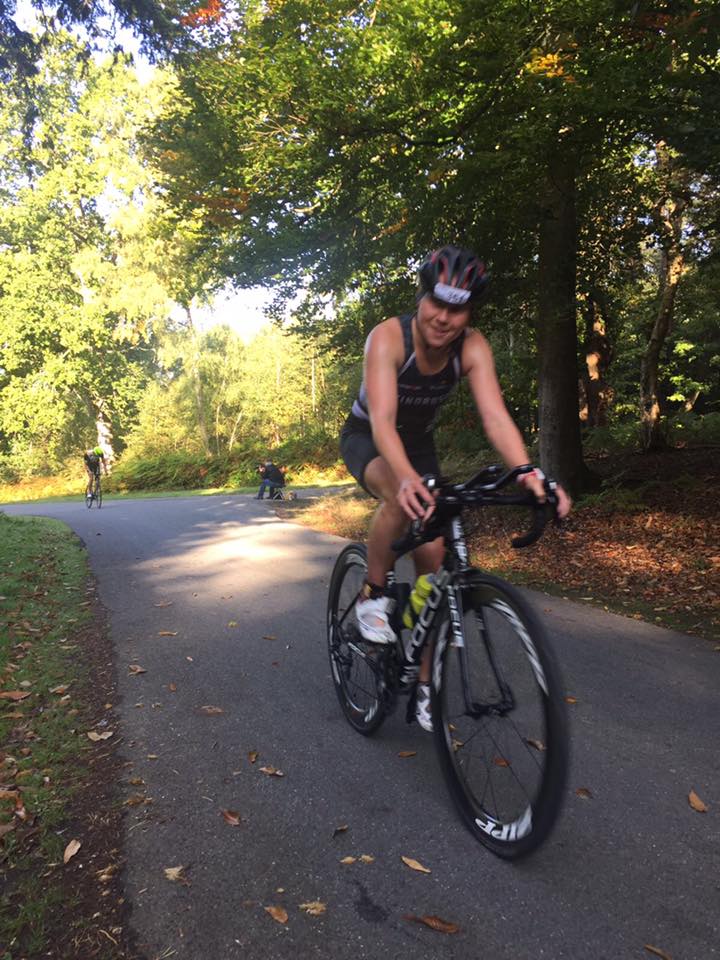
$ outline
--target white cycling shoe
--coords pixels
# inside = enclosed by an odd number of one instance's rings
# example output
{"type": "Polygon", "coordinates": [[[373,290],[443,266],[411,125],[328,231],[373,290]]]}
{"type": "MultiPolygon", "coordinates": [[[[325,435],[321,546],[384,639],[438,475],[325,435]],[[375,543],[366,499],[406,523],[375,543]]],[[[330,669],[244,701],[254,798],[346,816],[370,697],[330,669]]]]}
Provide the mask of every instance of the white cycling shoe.
{"type": "Polygon", "coordinates": [[[431,708],[431,696],[429,684],[420,683],[417,687],[416,698],[416,710],[415,717],[420,726],[426,731],[432,733],[433,731],[433,726],[431,708]]]}
{"type": "Polygon", "coordinates": [[[388,616],[391,599],[385,596],[373,599],[359,599],[356,603],[356,613],[359,630],[363,638],[370,642],[381,644],[394,644],[396,636],[390,625],[388,616]]]}

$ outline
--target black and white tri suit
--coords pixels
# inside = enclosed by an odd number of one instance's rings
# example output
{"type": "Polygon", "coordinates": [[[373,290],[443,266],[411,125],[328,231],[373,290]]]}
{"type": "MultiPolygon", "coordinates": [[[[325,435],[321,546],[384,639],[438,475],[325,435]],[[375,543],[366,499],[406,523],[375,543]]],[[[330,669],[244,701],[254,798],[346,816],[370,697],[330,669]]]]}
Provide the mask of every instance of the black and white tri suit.
{"type": "MultiPolygon", "coordinates": [[[[424,375],[418,369],[413,345],[412,326],[413,314],[404,314],[398,318],[402,329],[404,345],[404,361],[397,374],[398,400],[396,427],[411,464],[420,475],[429,474],[438,475],[440,471],[434,441],[433,430],[441,407],[461,378],[461,356],[466,330],[453,342],[446,366],[436,374],[424,375]]],[[[364,473],[368,463],[379,455],[373,440],[368,407],[366,386],[364,380],[341,433],[340,450],[347,467],[354,478],[364,487],[364,473]]]]}

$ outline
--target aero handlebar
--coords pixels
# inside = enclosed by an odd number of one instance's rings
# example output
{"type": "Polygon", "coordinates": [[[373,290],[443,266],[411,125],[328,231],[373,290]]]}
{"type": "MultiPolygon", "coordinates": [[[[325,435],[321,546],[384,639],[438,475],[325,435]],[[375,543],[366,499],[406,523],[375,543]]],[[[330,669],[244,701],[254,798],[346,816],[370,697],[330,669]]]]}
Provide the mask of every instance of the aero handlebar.
{"type": "Polygon", "coordinates": [[[413,521],[407,535],[391,544],[392,548],[399,556],[441,535],[448,520],[460,514],[464,508],[490,506],[524,506],[532,510],[532,520],[530,528],[526,533],[511,540],[511,545],[515,548],[524,547],[536,542],[542,535],[550,512],[557,519],[557,498],[554,481],[544,480],[546,500],[541,503],[530,491],[514,492],[503,492],[504,488],[515,482],[519,476],[532,472],[535,468],[530,464],[507,470],[495,465],[483,470],[464,483],[454,484],[445,483],[432,476],[423,477],[423,482],[435,496],[435,510],[424,526],[417,520],[413,521]]]}

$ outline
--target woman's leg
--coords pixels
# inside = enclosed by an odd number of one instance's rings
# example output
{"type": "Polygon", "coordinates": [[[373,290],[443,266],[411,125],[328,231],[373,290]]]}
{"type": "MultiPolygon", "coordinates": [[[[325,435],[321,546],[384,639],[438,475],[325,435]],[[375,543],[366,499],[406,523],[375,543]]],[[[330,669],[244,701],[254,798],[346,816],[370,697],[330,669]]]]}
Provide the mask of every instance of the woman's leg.
{"type": "Polygon", "coordinates": [[[409,519],[397,502],[397,481],[385,460],[379,456],[368,463],[363,478],[365,486],[381,501],[372,519],[368,537],[368,582],[383,587],[388,572],[392,569],[396,556],[391,547],[392,542],[401,537],[409,523],[409,519]]]}

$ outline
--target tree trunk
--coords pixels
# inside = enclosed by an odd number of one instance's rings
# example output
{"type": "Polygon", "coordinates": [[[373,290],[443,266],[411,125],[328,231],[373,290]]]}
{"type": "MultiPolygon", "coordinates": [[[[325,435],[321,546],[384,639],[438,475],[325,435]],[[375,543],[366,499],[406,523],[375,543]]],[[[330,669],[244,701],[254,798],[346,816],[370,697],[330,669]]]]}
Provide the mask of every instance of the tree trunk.
{"type": "Polygon", "coordinates": [[[229,453],[234,445],[237,433],[238,428],[242,417],[242,410],[237,416],[234,421],[230,437],[228,442],[227,449],[229,453]]]}
{"type": "Polygon", "coordinates": [[[537,334],[538,360],[540,461],[545,472],[561,482],[570,493],[577,494],[582,487],[585,471],[582,455],[578,398],[578,349],[576,319],[576,266],[577,228],[575,206],[575,163],[571,148],[551,159],[546,180],[539,238],[539,310],[537,334]]]}
{"type": "Polygon", "coordinates": [[[668,195],[658,207],[657,214],[662,247],[659,268],[658,308],[650,337],[641,365],[641,424],[643,448],[647,451],[662,448],[665,443],[660,420],[661,412],[658,391],[660,353],[672,326],[675,297],[685,266],[682,245],[683,217],[686,201],[681,194],[681,186],[687,186],[681,170],[679,182],[672,183],[673,166],[666,145],[661,143],[657,148],[659,168],[668,174],[668,195]]]}
{"type": "Polygon", "coordinates": [[[583,375],[583,387],[585,404],[580,413],[580,418],[585,421],[587,428],[607,425],[607,412],[612,396],[612,391],[605,378],[613,353],[607,330],[606,306],[603,297],[592,292],[588,297],[586,317],[586,338],[585,347],[586,369],[583,375]]]}
{"type": "Polygon", "coordinates": [[[189,306],[185,310],[189,330],[191,334],[191,352],[189,370],[194,393],[198,431],[205,456],[210,456],[212,452],[210,447],[209,434],[206,420],[204,391],[200,371],[200,349],[197,334],[189,306]]]}
{"type": "Polygon", "coordinates": [[[107,405],[105,400],[96,396],[92,401],[93,414],[95,422],[97,441],[97,445],[103,449],[105,456],[105,461],[108,471],[111,471],[115,458],[113,447],[112,427],[107,416],[107,405]]]}

